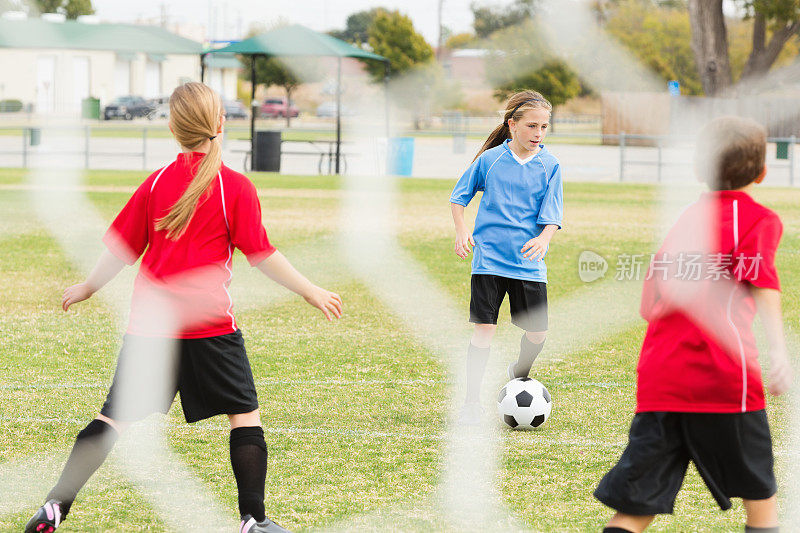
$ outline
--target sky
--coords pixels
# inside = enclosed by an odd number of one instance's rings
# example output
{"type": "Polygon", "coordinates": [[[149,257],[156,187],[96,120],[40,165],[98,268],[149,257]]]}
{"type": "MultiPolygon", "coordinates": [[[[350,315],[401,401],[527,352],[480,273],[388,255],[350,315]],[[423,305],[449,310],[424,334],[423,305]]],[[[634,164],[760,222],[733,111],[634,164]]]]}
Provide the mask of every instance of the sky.
{"type": "MultiPolygon", "coordinates": [[[[411,17],[415,27],[432,45],[436,43],[438,32],[436,0],[305,0],[295,1],[261,0],[145,0],[126,2],[118,0],[92,0],[96,13],[104,22],[132,22],[142,18],[160,20],[163,8],[170,22],[178,22],[208,27],[211,19],[212,39],[238,39],[254,22],[268,27],[280,22],[299,23],[318,31],[344,28],[347,16],[355,12],[376,7],[385,7],[392,10],[396,9],[411,17]]],[[[442,24],[455,33],[471,31],[472,17],[470,5],[474,0],[444,0],[442,24]]],[[[494,0],[493,4],[503,5],[511,2],[494,0]]]]}

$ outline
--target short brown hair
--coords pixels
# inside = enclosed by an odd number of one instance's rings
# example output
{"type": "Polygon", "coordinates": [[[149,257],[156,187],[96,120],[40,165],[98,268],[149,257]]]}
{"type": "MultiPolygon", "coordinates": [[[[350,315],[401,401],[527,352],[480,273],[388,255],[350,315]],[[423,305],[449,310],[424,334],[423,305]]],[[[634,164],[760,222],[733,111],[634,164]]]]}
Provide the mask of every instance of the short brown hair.
{"type": "Polygon", "coordinates": [[[699,178],[707,183],[712,190],[732,190],[742,188],[754,181],[761,173],[765,167],[766,147],[766,129],[754,120],[733,116],[725,116],[714,119],[703,128],[698,135],[695,157],[695,165],[699,178]]]}

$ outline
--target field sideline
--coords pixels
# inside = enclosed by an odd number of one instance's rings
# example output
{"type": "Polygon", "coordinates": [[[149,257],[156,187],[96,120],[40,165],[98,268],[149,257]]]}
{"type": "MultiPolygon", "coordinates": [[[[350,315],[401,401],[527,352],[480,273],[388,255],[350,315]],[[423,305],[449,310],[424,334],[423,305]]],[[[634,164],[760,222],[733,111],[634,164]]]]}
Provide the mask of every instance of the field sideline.
{"type": "MultiPolygon", "coordinates": [[[[309,278],[343,296],[346,316],[329,325],[319,313],[254,271],[237,251],[232,289],[237,316],[245,335],[258,391],[269,452],[267,514],[292,530],[448,531],[432,504],[440,478],[453,379],[446,364],[417,343],[398,317],[380,303],[373,291],[347,269],[338,236],[345,184],[340,178],[253,174],[271,241],[309,278]]],[[[133,269],[129,269],[98,296],[65,314],[59,308],[61,289],[83,278],[35,216],[25,171],[0,168],[0,272],[3,282],[0,316],[0,516],[0,531],[19,531],[59,473],[76,433],[98,412],[110,380],[121,334],[109,298],[129,298],[133,269]]],[[[552,338],[531,374],[547,385],[555,401],[552,417],[538,432],[503,431],[499,490],[507,507],[532,531],[599,531],[611,512],[590,497],[596,483],[622,450],[633,411],[636,357],[645,326],[641,319],[622,331],[599,335],[593,344],[569,350],[567,339],[552,338]]],[[[564,229],[555,235],[548,258],[549,298],[555,305],[594,290],[577,276],[578,254],[592,249],[610,262],[606,285],[613,284],[614,258],[619,254],[651,253],[663,228],[658,209],[658,188],[647,185],[566,183],[564,229]]],[[[452,254],[453,232],[448,203],[452,180],[397,180],[397,241],[464,312],[464,347],[468,340],[469,265],[452,254]]],[[[61,531],[168,531],[164,520],[115,466],[118,449],[81,493],[61,531]]],[[[177,403],[168,416],[168,444],[228,513],[235,531],[236,494],[228,460],[228,422],[219,417],[188,426],[177,403]]],[[[786,325],[800,320],[800,190],[756,187],[755,199],[777,211],[785,225],[777,262],[782,281],[786,325]]],[[[693,468],[676,503],[676,515],[656,519],[652,531],[742,531],[744,512],[738,499],[730,512],[720,512],[693,468]]],[[[145,176],[142,172],[89,171],[85,181],[86,195],[107,224],[145,176]]],[[[484,389],[484,406],[494,415],[494,401],[520,333],[511,323],[505,303],[484,389]]],[[[773,425],[779,484],[788,472],[786,400],[768,399],[768,412],[773,425]]],[[[623,313],[620,300],[586,298],[586,312],[623,313]]],[[[552,335],[565,335],[571,327],[551,312],[552,335]]],[[[474,218],[476,202],[467,210],[468,220],[474,218]]],[[[97,227],[98,242],[106,228],[97,227]]]]}

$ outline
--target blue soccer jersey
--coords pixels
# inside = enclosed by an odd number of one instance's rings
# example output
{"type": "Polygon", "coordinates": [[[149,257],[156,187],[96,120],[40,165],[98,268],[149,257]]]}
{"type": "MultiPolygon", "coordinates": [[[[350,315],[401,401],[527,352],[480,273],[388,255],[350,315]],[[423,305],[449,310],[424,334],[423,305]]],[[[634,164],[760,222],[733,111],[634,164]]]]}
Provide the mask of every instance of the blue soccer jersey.
{"type": "Polygon", "coordinates": [[[450,202],[466,207],[478,191],[483,191],[476,218],[473,234],[475,245],[473,252],[472,274],[491,274],[514,279],[547,282],[547,271],[545,262],[524,258],[521,249],[528,240],[539,235],[546,225],[561,225],[563,209],[562,177],[559,161],[542,144],[537,155],[523,161],[513,154],[507,142],[485,151],[475,160],[458,181],[451,195],[450,202]]]}

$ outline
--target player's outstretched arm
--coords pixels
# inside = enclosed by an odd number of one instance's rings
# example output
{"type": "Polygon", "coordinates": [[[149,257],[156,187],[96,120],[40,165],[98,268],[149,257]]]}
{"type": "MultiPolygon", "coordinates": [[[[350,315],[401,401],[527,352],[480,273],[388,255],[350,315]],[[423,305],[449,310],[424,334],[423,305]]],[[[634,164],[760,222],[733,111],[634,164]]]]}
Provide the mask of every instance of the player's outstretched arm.
{"type": "Polygon", "coordinates": [[[771,289],[752,286],[752,292],[757,305],[758,313],[762,321],[769,345],[770,365],[768,377],[768,389],[770,393],[777,396],[787,391],[791,384],[793,377],[793,373],[789,359],[785,341],[779,291],[771,289]]]}
{"type": "Polygon", "coordinates": [[[472,235],[467,228],[464,218],[465,207],[451,202],[451,210],[456,230],[456,234],[454,250],[457,255],[462,258],[466,258],[471,251],[470,244],[473,248],[475,243],[472,235]]]}
{"type": "Polygon", "coordinates": [[[85,300],[90,297],[118,274],[124,268],[125,263],[106,249],[101,255],[93,269],[85,281],[81,283],[71,286],[65,289],[62,296],[62,307],[65,312],[71,305],[85,300]]]}
{"type": "Polygon", "coordinates": [[[312,283],[293,267],[287,259],[279,251],[275,251],[267,258],[256,265],[257,268],[274,281],[301,296],[311,305],[321,310],[328,320],[332,320],[332,317],[340,318],[342,314],[342,298],[337,294],[317,286],[312,283]]]}

